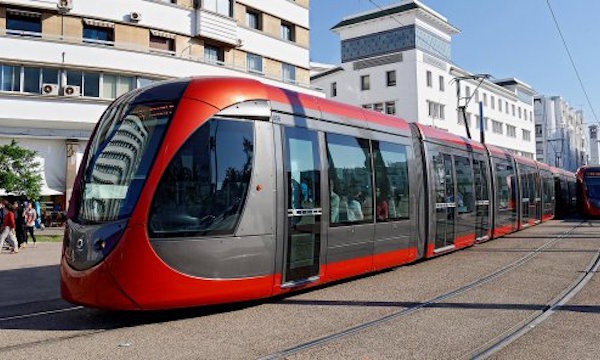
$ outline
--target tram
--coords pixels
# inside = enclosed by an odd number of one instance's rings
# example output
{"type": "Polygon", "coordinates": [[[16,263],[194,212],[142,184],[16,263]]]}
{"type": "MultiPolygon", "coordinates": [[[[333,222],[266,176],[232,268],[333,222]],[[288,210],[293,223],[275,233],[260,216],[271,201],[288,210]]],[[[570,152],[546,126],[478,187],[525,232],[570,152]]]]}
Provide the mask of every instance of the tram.
{"type": "Polygon", "coordinates": [[[583,216],[588,217],[596,218],[600,217],[600,167],[596,166],[586,166],[579,168],[576,174],[578,190],[579,194],[578,198],[580,202],[578,206],[583,216]]]}
{"type": "Polygon", "coordinates": [[[264,298],[437,256],[528,227],[554,217],[556,185],[567,175],[532,160],[513,155],[501,149],[379,113],[238,78],[193,78],[160,83],[125,94],[110,105],[94,130],[77,177],[69,209],[60,270],[62,297],[73,303],[98,308],[128,310],[149,310],[191,307],[264,298]]]}

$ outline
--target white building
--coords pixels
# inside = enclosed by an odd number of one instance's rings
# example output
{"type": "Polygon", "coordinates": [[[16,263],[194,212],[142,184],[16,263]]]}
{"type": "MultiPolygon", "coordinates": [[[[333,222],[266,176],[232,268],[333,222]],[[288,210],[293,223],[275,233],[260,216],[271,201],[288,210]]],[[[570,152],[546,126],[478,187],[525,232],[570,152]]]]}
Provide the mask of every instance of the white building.
{"type": "Polygon", "coordinates": [[[589,125],[589,142],[590,146],[589,157],[589,165],[600,165],[599,149],[600,143],[598,137],[598,125],[589,125]]]}
{"type": "MultiPolygon", "coordinates": [[[[446,18],[418,1],[406,0],[391,6],[358,14],[345,18],[331,29],[341,37],[341,65],[319,73],[311,77],[312,86],[323,90],[329,98],[398,116],[408,121],[423,123],[461,135],[466,135],[463,118],[458,116],[458,99],[456,78],[473,77],[470,73],[453,64],[451,60],[451,46],[452,36],[459,34],[459,30],[448,22],[446,18]]],[[[533,112],[533,98],[534,92],[530,86],[516,79],[508,79],[495,81],[467,79],[460,81],[460,106],[464,106],[466,97],[473,97],[466,109],[467,120],[474,139],[479,139],[479,100],[483,103],[486,142],[528,157],[533,158],[535,152],[533,112]]]]}
{"type": "Polygon", "coordinates": [[[42,166],[44,200],[65,206],[84,149],[93,127],[108,104],[123,93],[156,80],[189,76],[239,76],[259,79],[267,83],[317,95],[320,93],[309,89],[309,0],[127,0],[7,0],[0,3],[0,121],[0,145],[16,139],[21,145],[36,150],[42,166]]]}
{"type": "Polygon", "coordinates": [[[559,96],[544,96],[540,95],[535,97],[534,102],[536,148],[538,160],[553,166],[559,167],[569,171],[575,171],[581,166],[586,164],[588,155],[583,112],[573,108],[563,99],[559,96]]]}

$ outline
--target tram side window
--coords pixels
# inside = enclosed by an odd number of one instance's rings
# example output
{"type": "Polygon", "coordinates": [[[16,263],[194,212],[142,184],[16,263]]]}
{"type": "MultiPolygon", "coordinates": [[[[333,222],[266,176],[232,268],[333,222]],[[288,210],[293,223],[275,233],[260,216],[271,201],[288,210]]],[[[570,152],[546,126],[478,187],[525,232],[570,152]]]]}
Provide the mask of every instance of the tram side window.
{"type": "Polygon", "coordinates": [[[372,222],[373,218],[373,203],[372,194],[370,153],[368,140],[355,138],[351,136],[332,134],[327,134],[327,148],[329,167],[329,181],[331,225],[337,225],[372,222]]]}
{"type": "Polygon", "coordinates": [[[552,201],[554,196],[553,189],[553,181],[552,177],[547,175],[548,176],[544,176],[544,202],[549,205],[552,201]]]}
{"type": "Polygon", "coordinates": [[[482,201],[489,200],[488,190],[487,183],[487,167],[484,161],[478,160],[473,160],[473,166],[475,177],[475,188],[477,199],[482,201]]]}
{"type": "Polygon", "coordinates": [[[151,236],[157,238],[224,235],[233,233],[239,221],[244,205],[251,177],[254,147],[253,122],[215,119],[211,119],[196,131],[177,152],[166,169],[158,186],[151,207],[149,219],[149,228],[151,236]]]}
{"type": "Polygon", "coordinates": [[[513,167],[502,163],[496,163],[496,179],[497,189],[498,207],[500,210],[513,209],[515,206],[514,200],[516,197],[514,193],[514,176],[513,167]]]}
{"type": "Polygon", "coordinates": [[[474,193],[473,184],[473,179],[471,163],[470,159],[459,156],[454,156],[457,181],[457,197],[456,201],[459,214],[473,213],[474,207],[474,201],[473,197],[474,193]]]}
{"type": "Polygon", "coordinates": [[[409,186],[407,156],[406,146],[392,143],[372,141],[373,148],[374,164],[375,169],[376,207],[377,222],[381,222],[405,219],[409,219],[409,186]]]}

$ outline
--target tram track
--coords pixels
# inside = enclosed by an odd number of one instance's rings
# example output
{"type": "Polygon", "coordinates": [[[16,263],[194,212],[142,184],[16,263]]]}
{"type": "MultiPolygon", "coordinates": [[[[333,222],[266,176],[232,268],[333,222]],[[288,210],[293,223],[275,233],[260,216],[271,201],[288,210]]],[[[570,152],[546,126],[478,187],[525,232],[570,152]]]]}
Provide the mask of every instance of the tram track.
{"type": "Polygon", "coordinates": [[[537,312],[494,339],[480,347],[470,352],[471,358],[475,360],[480,360],[488,358],[525,335],[546,320],[563,306],[567,304],[570,300],[582,290],[591,279],[600,267],[600,248],[587,267],[575,281],[556,297],[546,305],[544,309],[537,312]]]}
{"type": "MultiPolygon", "coordinates": [[[[286,357],[306,350],[326,344],[378,325],[386,323],[395,319],[407,316],[423,309],[481,286],[526,263],[535,257],[545,252],[553,245],[559,241],[566,238],[585,222],[581,222],[564,232],[548,235],[549,240],[535,249],[527,249],[528,253],[515,261],[497,270],[466,285],[427,300],[386,316],[354,326],[345,330],[291,347],[263,357],[260,359],[274,359],[286,357]]],[[[116,330],[126,327],[147,324],[147,321],[127,321],[123,322],[107,323],[105,328],[98,327],[94,329],[76,330],[77,332],[42,340],[10,345],[0,348],[0,353],[23,349],[75,339],[81,339],[116,330]]],[[[63,308],[51,309],[40,309],[36,311],[0,317],[0,328],[6,326],[11,327],[13,323],[18,324],[24,321],[52,316],[59,316],[61,320],[63,317],[78,311],[83,311],[87,309],[79,306],[72,306],[63,308]]],[[[46,300],[47,302],[55,301],[59,299],[46,300]]]]}
{"type": "Polygon", "coordinates": [[[379,326],[400,318],[406,317],[419,311],[482,286],[523,265],[544,252],[549,247],[566,238],[587,221],[582,221],[565,232],[546,236],[551,239],[535,249],[530,250],[528,254],[501,268],[468,284],[434,297],[425,301],[406,308],[402,310],[353,326],[344,330],[301,343],[285,349],[257,358],[261,360],[281,359],[307,350],[322,346],[347,337],[371,328],[379,326]]]}

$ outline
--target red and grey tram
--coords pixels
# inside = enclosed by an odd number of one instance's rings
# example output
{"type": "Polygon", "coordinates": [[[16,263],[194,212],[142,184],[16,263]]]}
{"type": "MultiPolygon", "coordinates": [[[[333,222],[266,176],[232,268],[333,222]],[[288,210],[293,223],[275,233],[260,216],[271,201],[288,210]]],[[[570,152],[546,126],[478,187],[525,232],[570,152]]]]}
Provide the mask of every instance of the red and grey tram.
{"type": "Polygon", "coordinates": [[[142,310],[179,308],[263,298],[436,256],[519,230],[554,217],[555,186],[564,174],[534,161],[439,130],[367,110],[269,86],[253,80],[232,78],[195,78],[160,83],[128,93],[111,104],[95,127],[76,180],[70,204],[61,265],[61,295],[70,302],[98,308],[142,310]]]}
{"type": "Polygon", "coordinates": [[[600,216],[600,167],[596,166],[586,166],[579,168],[576,174],[579,194],[578,198],[580,202],[579,207],[583,216],[596,218],[600,216]]]}

